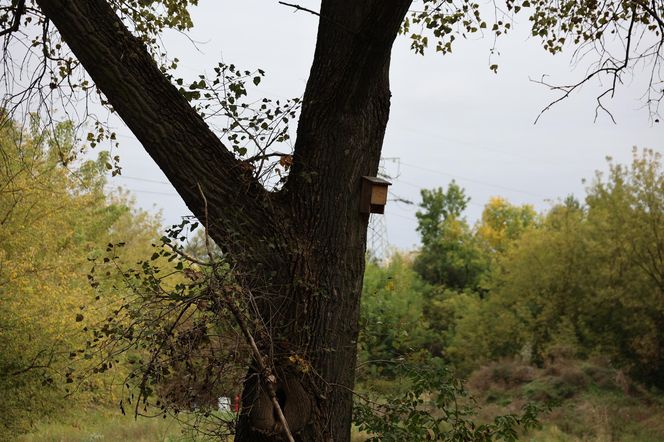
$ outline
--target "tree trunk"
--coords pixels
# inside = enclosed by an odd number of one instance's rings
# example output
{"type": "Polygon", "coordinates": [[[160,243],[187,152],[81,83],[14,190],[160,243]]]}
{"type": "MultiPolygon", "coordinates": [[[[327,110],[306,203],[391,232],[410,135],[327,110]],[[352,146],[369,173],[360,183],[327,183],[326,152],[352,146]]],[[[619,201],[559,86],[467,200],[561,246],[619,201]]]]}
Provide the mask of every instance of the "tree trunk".
{"type": "MultiPolygon", "coordinates": [[[[104,0],[36,0],[46,15],[54,24],[108,100],[167,176],[194,214],[208,226],[212,238],[234,258],[246,288],[255,293],[259,312],[268,332],[259,342],[262,351],[275,359],[278,397],[296,441],[349,441],[360,297],[363,277],[368,216],[360,213],[361,176],[376,174],[388,116],[390,96],[388,74],[391,47],[411,0],[322,0],[315,57],[304,96],[291,172],[282,191],[269,194],[249,175],[163,75],[140,42],[133,38],[104,0]]],[[[281,441],[284,436],[271,404],[257,379],[250,370],[243,394],[243,407],[235,441],[281,441]]]]}

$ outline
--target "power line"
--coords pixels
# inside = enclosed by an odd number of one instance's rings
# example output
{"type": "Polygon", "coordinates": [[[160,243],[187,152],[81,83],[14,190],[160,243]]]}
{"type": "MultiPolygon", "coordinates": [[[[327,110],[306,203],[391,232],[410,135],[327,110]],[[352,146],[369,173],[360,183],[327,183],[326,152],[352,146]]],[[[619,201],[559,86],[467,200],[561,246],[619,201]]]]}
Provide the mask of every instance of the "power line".
{"type": "Polygon", "coordinates": [[[139,189],[135,189],[127,187],[118,186],[118,187],[114,189],[109,189],[112,190],[116,190],[117,188],[126,190],[132,193],[139,193],[150,194],[167,196],[171,196],[180,197],[180,195],[174,192],[164,192],[154,191],[139,189]]]}
{"type": "Polygon", "coordinates": [[[485,186],[504,190],[512,192],[515,192],[546,199],[551,199],[550,197],[523,190],[495,184],[491,183],[446,172],[438,170],[428,168],[408,163],[400,163],[405,166],[424,171],[431,173],[449,177],[463,181],[471,182],[477,184],[485,186]]]}
{"type": "MultiPolygon", "coordinates": [[[[400,184],[404,184],[419,190],[426,189],[425,187],[400,179],[396,179],[393,181],[400,184]]],[[[469,204],[478,207],[483,208],[486,206],[482,204],[475,202],[471,199],[468,203],[469,204]]],[[[393,193],[391,194],[396,197],[397,201],[395,202],[400,203],[398,202],[404,203],[403,198],[393,193]]],[[[412,204],[415,205],[415,203],[412,204]]]]}
{"type": "Polygon", "coordinates": [[[157,180],[142,178],[123,175],[117,175],[117,176],[113,178],[117,178],[131,180],[143,182],[153,183],[167,185],[171,186],[171,183],[167,181],[157,180]]]}
{"type": "MultiPolygon", "coordinates": [[[[493,146],[489,147],[468,141],[453,138],[417,129],[402,126],[391,130],[399,130],[421,134],[429,138],[439,140],[445,140],[452,143],[456,143],[473,148],[525,160],[542,164],[546,164],[554,166],[565,166],[569,167],[571,165],[589,173],[594,173],[594,171],[590,171],[584,168],[582,169],[576,164],[566,161],[558,161],[539,158],[512,152],[500,149],[493,146]]],[[[383,161],[396,161],[398,168],[400,164],[409,165],[400,162],[400,158],[396,157],[383,157],[383,161]]],[[[132,135],[116,134],[117,137],[138,141],[136,137],[132,135]]],[[[271,94],[280,98],[286,99],[287,97],[271,94]]],[[[395,176],[398,177],[400,173],[399,168],[395,176]]],[[[194,71],[193,67],[186,69],[194,71]]],[[[472,179],[466,179],[469,181],[472,179]]]]}
{"type": "Polygon", "coordinates": [[[167,196],[180,197],[180,195],[176,193],[160,192],[154,191],[142,190],[128,189],[133,192],[140,193],[148,194],[161,195],[167,196]]]}
{"type": "MultiPolygon", "coordinates": [[[[489,187],[523,194],[545,199],[553,199],[550,197],[525,190],[496,184],[443,171],[420,166],[415,164],[402,162],[399,157],[385,157],[380,160],[383,162],[383,175],[389,179],[400,182],[407,185],[421,189],[424,187],[399,179],[401,174],[400,169],[401,165],[444,176],[489,187]],[[397,170],[393,175],[388,175],[384,173],[385,166],[385,162],[392,162],[396,164],[397,170]]],[[[158,184],[171,185],[168,181],[154,180],[130,176],[120,175],[117,177],[131,180],[158,184]]],[[[482,149],[519,157],[520,155],[510,153],[481,147],[467,142],[447,138],[447,139],[482,149]]],[[[124,135],[117,135],[124,138],[135,138],[124,135]]],[[[522,156],[520,157],[535,161],[540,161],[522,156]]],[[[404,128],[407,131],[412,129],[404,128]]]]}
{"type": "Polygon", "coordinates": [[[392,216],[400,218],[407,220],[416,222],[418,221],[416,218],[407,216],[405,215],[401,215],[396,213],[391,212],[387,215],[389,216],[392,216]]]}
{"type": "MultiPolygon", "coordinates": [[[[486,146],[471,142],[440,135],[418,129],[414,129],[407,127],[401,126],[401,130],[412,132],[424,135],[429,138],[439,140],[445,140],[452,143],[458,143],[473,148],[512,157],[526,160],[530,162],[536,162],[542,164],[546,164],[554,166],[579,166],[576,164],[571,163],[568,161],[559,161],[539,158],[503,150],[494,146],[486,146]]],[[[585,172],[586,168],[582,168],[585,172]]]]}

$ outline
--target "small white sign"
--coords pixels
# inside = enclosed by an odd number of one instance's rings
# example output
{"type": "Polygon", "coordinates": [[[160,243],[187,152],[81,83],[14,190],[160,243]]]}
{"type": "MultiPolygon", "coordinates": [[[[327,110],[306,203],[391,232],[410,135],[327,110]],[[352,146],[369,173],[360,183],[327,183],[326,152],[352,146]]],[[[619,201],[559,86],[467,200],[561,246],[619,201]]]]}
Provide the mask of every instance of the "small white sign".
{"type": "Polygon", "coordinates": [[[223,412],[227,412],[231,411],[231,399],[227,397],[219,397],[218,400],[218,410],[223,412]]]}

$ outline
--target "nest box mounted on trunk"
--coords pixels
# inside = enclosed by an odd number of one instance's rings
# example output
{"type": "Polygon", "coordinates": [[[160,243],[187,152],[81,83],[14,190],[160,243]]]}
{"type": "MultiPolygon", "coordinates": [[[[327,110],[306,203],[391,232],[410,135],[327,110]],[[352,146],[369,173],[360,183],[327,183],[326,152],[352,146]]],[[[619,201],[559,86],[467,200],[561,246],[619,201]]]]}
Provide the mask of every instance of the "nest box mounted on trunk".
{"type": "Polygon", "coordinates": [[[387,199],[388,191],[388,187],[391,183],[381,178],[368,176],[362,176],[362,182],[361,197],[360,199],[361,203],[360,212],[365,214],[376,213],[383,214],[387,199]]]}

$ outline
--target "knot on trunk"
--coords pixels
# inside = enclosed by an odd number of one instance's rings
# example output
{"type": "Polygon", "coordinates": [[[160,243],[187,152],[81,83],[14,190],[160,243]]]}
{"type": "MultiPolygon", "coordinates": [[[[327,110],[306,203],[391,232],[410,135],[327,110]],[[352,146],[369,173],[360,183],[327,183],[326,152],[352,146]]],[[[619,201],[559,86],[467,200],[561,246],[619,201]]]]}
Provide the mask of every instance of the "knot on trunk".
{"type": "MultiPolygon", "coordinates": [[[[296,433],[307,425],[310,418],[312,405],[309,397],[299,379],[286,375],[281,377],[274,386],[276,397],[291,432],[296,433]]],[[[248,413],[251,426],[256,430],[266,434],[277,435],[284,431],[276,410],[266,389],[257,382],[248,403],[244,406],[249,407],[248,413]]]]}

